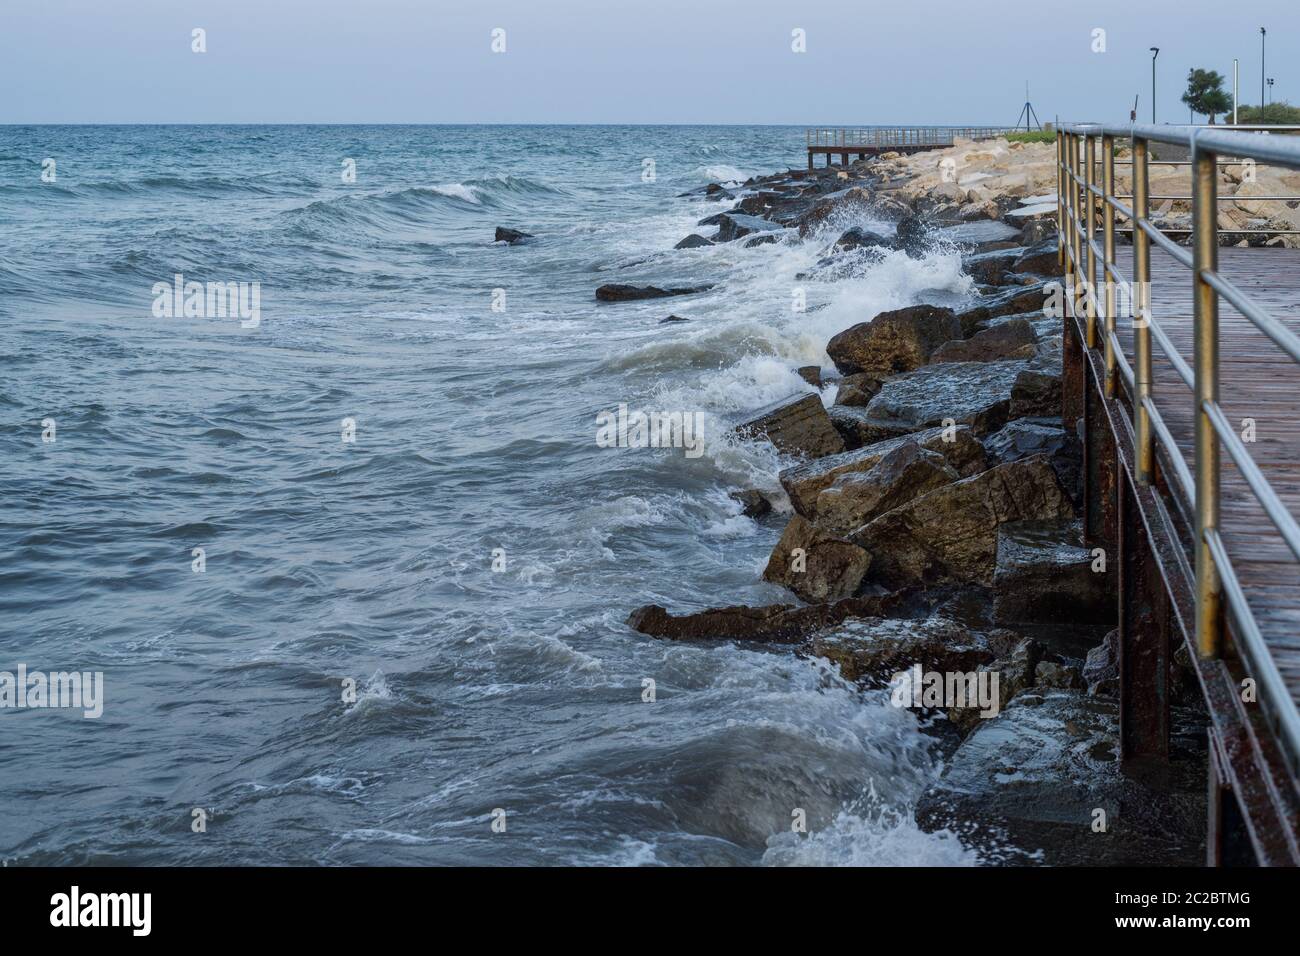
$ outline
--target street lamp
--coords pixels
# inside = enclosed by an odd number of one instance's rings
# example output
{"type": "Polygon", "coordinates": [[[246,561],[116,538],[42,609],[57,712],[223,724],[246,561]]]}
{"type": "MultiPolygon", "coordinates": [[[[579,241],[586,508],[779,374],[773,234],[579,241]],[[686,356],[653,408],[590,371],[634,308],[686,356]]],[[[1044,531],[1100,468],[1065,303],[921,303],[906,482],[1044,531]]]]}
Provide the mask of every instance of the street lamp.
{"type": "Polygon", "coordinates": [[[1156,59],[1160,51],[1158,47],[1153,47],[1149,48],[1153,54],[1152,61],[1152,124],[1155,125],[1156,121],[1156,59]]]}
{"type": "Polygon", "coordinates": [[[1265,51],[1266,29],[1260,26],[1261,40],[1261,109],[1265,104],[1265,51]]]}
{"type": "Polygon", "coordinates": [[[1272,89],[1274,85],[1274,78],[1270,78],[1267,80],[1268,92],[1268,99],[1271,104],[1272,98],[1272,89]]]}

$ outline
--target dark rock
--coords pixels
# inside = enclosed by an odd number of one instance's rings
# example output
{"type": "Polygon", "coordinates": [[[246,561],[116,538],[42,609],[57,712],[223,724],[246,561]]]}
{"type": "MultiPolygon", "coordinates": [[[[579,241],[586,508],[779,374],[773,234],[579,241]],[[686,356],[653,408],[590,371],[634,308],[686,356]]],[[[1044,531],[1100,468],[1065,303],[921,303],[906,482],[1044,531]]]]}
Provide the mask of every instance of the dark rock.
{"type": "Polygon", "coordinates": [[[963,477],[978,473],[986,467],[985,451],[968,426],[958,426],[951,429],[941,427],[876,443],[857,450],[822,458],[784,470],[780,474],[779,479],[797,513],[815,520],[817,498],[841,475],[871,470],[885,455],[905,444],[914,442],[925,449],[938,452],[963,477]]]}
{"type": "Polygon", "coordinates": [[[677,323],[690,321],[686,318],[675,315],[671,315],[661,320],[659,324],[677,323]]]}
{"type": "Polygon", "coordinates": [[[1023,245],[1031,247],[1036,246],[1048,240],[1057,241],[1057,231],[1054,221],[1038,219],[1027,221],[1024,226],[1021,233],[1021,241],[1023,245]]]}
{"type": "Polygon", "coordinates": [[[843,377],[838,384],[837,392],[834,404],[853,407],[865,407],[880,390],[883,384],[881,378],[865,373],[856,373],[843,377]]]}
{"type": "Polygon", "coordinates": [[[868,409],[864,407],[833,404],[828,410],[830,420],[843,440],[847,449],[855,449],[906,434],[906,429],[879,424],[871,419],[868,409]]]}
{"type": "Polygon", "coordinates": [[[982,285],[1002,285],[1006,273],[1012,270],[1013,265],[1024,251],[1022,247],[1012,245],[1012,247],[978,253],[967,257],[963,261],[963,270],[982,285]]]}
{"type": "Polygon", "coordinates": [[[714,245],[714,241],[694,233],[684,238],[675,245],[674,250],[689,249],[714,245]]]}
{"type": "Polygon", "coordinates": [[[780,230],[782,226],[754,216],[731,212],[720,214],[717,223],[720,229],[715,241],[722,242],[731,241],[754,233],[780,230]]]}
{"type": "Polygon", "coordinates": [[[1018,373],[1012,387],[1009,414],[1011,418],[1033,417],[1058,418],[1062,415],[1062,372],[1060,362],[1061,358],[1058,354],[1037,359],[1018,373]]]}
{"type": "Polygon", "coordinates": [[[1005,522],[998,530],[996,569],[994,576],[994,619],[1001,624],[1114,624],[1117,613],[1114,564],[1108,565],[1106,571],[1093,571],[1094,557],[1091,551],[1083,546],[1080,528],[1074,520],[1005,522]]]}
{"type": "Polygon", "coordinates": [[[780,241],[780,234],[769,232],[756,235],[746,238],[742,244],[742,248],[750,248],[762,245],[774,243],[780,241]]]}
{"type": "Polygon", "coordinates": [[[962,328],[951,310],[928,305],[919,305],[897,310],[881,313],[868,322],[855,325],[833,337],[826,346],[827,351],[839,370],[846,374],[865,373],[880,377],[913,370],[926,364],[932,351],[945,342],[962,336],[962,328]]]}
{"type": "Polygon", "coordinates": [[[854,226],[842,233],[833,246],[839,250],[844,250],[881,247],[892,248],[893,240],[887,237],[858,226],[854,226]]]}
{"type": "Polygon", "coordinates": [[[526,233],[509,228],[497,227],[495,231],[495,236],[494,241],[512,244],[519,243],[535,237],[531,234],[526,233]]]}
{"type": "Polygon", "coordinates": [[[748,640],[778,643],[798,643],[814,632],[839,625],[850,619],[881,616],[898,603],[900,594],[884,593],[810,606],[784,604],[760,607],[736,606],[712,609],[679,616],[671,615],[660,605],[646,605],[632,612],[626,623],[634,629],[650,636],[675,640],[748,640]]]}
{"type": "Polygon", "coordinates": [[[809,603],[821,603],[851,597],[856,593],[871,563],[871,556],[860,547],[825,533],[797,513],[791,518],[773,552],[763,574],[764,580],[783,585],[809,603]]]}
{"type": "Polygon", "coordinates": [[[820,389],[822,386],[821,371],[821,367],[817,365],[799,367],[796,372],[804,381],[813,386],[820,389]]]}
{"type": "Polygon", "coordinates": [[[985,362],[1003,359],[1020,358],[1032,358],[1036,353],[1037,338],[1033,326],[1023,318],[1016,318],[976,332],[971,338],[945,342],[930,355],[931,364],[955,362],[985,362]]]}
{"type": "Polygon", "coordinates": [[[666,289],[650,286],[635,286],[619,284],[607,284],[599,287],[595,292],[597,300],[609,302],[640,300],[694,294],[706,291],[713,286],[709,285],[693,287],[683,287],[666,289]]]}
{"type": "Polygon", "coordinates": [[[783,400],[761,409],[736,428],[736,433],[745,438],[765,437],[782,453],[814,458],[844,451],[844,442],[834,427],[818,395],[804,394],[783,400]]]}
{"type": "Polygon", "coordinates": [[[872,557],[872,579],[892,588],[932,582],[957,581],[992,586],[995,575],[999,527],[1009,521],[1060,519],[1073,517],[1073,509],[1049,464],[1041,458],[1003,464],[980,474],[943,486],[880,516],[848,536],[848,540],[868,550],[872,557]]]}
{"type": "Polygon", "coordinates": [[[1031,285],[1008,287],[1002,291],[982,298],[978,304],[957,314],[964,334],[971,335],[981,323],[998,316],[1036,312],[1041,314],[1050,294],[1046,282],[1035,282],[1031,285]]]}
{"type": "Polygon", "coordinates": [[[1088,652],[1082,674],[1089,696],[1102,696],[1117,697],[1119,678],[1119,630],[1116,628],[1107,633],[1102,643],[1088,652]]]}
{"type": "Polygon", "coordinates": [[[1010,422],[1000,430],[984,438],[984,445],[993,460],[1000,462],[1014,461],[1038,455],[1054,456],[1067,445],[1067,436],[1063,427],[1058,424],[1031,419],[1018,419],[1010,422]]]}
{"type": "Polygon", "coordinates": [[[1027,364],[1022,361],[987,362],[947,363],[923,367],[909,374],[890,379],[867,407],[868,418],[879,427],[904,431],[914,431],[950,421],[961,424],[970,424],[979,436],[999,429],[1007,421],[1012,401],[1012,386],[1027,364]]]}
{"type": "Polygon", "coordinates": [[[843,535],[850,533],[876,517],[937,488],[957,480],[960,476],[943,455],[924,448],[914,440],[900,445],[885,455],[871,468],[866,471],[839,475],[830,487],[820,493],[816,502],[817,525],[831,533],[843,535]]]}
{"type": "Polygon", "coordinates": [[[742,514],[752,518],[761,517],[771,512],[772,508],[771,502],[760,492],[752,489],[732,492],[728,496],[742,505],[742,514]]]}
{"type": "Polygon", "coordinates": [[[915,215],[906,215],[897,223],[895,241],[897,247],[914,256],[924,253],[930,242],[928,229],[922,219],[915,215]]]}
{"type": "Polygon", "coordinates": [[[842,678],[864,685],[878,687],[888,685],[896,674],[918,664],[926,670],[949,672],[970,672],[995,657],[983,636],[953,621],[939,616],[917,620],[870,618],[848,621],[839,627],[820,632],[813,636],[811,652],[838,665],[842,678]]]}
{"type": "Polygon", "coordinates": [[[1018,258],[1012,268],[1015,273],[1028,273],[1040,276],[1058,276],[1062,274],[1062,269],[1058,262],[1058,250],[1055,238],[1049,241],[1035,245],[1018,258]]]}

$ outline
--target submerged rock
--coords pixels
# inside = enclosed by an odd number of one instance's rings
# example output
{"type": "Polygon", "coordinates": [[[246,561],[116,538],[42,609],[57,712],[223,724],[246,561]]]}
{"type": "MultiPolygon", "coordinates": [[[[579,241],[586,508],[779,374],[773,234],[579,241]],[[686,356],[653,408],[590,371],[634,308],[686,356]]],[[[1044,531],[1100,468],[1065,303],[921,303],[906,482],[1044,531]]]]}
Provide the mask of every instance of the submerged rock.
{"type": "Polygon", "coordinates": [[[674,640],[748,640],[779,643],[798,643],[816,631],[835,626],[853,618],[881,616],[898,603],[900,594],[883,593],[846,599],[832,603],[807,606],[784,604],[759,607],[737,606],[711,609],[684,615],[672,615],[660,605],[648,605],[634,610],[626,622],[631,628],[650,636],[674,640]]]}
{"type": "Polygon", "coordinates": [[[833,246],[838,250],[845,250],[865,248],[893,248],[893,239],[855,225],[841,234],[833,246]]]}
{"type": "Polygon", "coordinates": [[[712,240],[693,233],[680,240],[673,248],[677,250],[688,249],[710,246],[715,244],[712,240]]]}
{"type": "Polygon", "coordinates": [[[868,322],[857,324],[835,335],[827,344],[826,350],[840,371],[846,374],[865,373],[880,377],[914,370],[926,364],[934,350],[945,342],[962,336],[962,328],[951,310],[927,305],[920,305],[881,313],[868,322]]]}
{"type": "Polygon", "coordinates": [[[504,242],[508,244],[514,244],[522,242],[535,237],[531,234],[508,228],[502,227],[496,227],[494,242],[504,242]]]}
{"type": "Polygon", "coordinates": [[[595,295],[598,301],[612,302],[641,300],[695,294],[709,290],[713,286],[707,285],[692,287],[681,287],[665,289],[652,286],[636,286],[621,284],[605,284],[596,289],[595,295]]]}
{"type": "Polygon", "coordinates": [[[841,475],[871,470],[885,455],[905,444],[914,442],[924,449],[938,452],[963,477],[978,473],[986,467],[985,450],[967,425],[952,428],[934,428],[914,434],[878,442],[860,449],[826,457],[783,470],[779,479],[796,512],[808,518],[815,518],[817,498],[841,475]]]}
{"type": "Polygon", "coordinates": [[[1049,464],[1042,457],[999,465],[977,475],[948,484],[872,520],[847,537],[872,555],[872,579],[892,588],[938,581],[960,581],[988,586],[994,584],[999,528],[1007,521],[1073,518],[1073,508],[1049,464]]]}
{"type": "Polygon", "coordinates": [[[659,324],[680,323],[689,321],[687,318],[681,317],[674,314],[660,320],[659,324]]]}
{"type": "Polygon", "coordinates": [[[782,400],[759,410],[734,430],[742,438],[767,438],[781,453],[812,458],[835,454],[844,450],[844,442],[834,427],[819,396],[814,394],[804,394],[782,400]]]}
{"type": "Polygon", "coordinates": [[[857,591],[871,563],[871,557],[864,549],[826,533],[798,514],[791,518],[775,548],[763,573],[764,580],[783,585],[804,600],[813,603],[832,601],[853,596],[857,591]]]}
{"type": "Polygon", "coordinates": [[[738,502],[742,507],[742,514],[749,517],[760,517],[772,512],[771,502],[759,491],[750,489],[730,492],[729,497],[738,502]]]}

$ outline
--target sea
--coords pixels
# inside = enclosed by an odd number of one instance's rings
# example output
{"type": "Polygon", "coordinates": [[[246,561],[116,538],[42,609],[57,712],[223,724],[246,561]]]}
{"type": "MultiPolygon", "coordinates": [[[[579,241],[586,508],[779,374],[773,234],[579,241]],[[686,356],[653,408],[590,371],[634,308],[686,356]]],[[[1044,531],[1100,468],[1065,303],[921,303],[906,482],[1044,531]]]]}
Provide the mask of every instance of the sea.
{"type": "Polygon", "coordinates": [[[805,164],[803,128],[735,126],[284,126],[0,126],[0,862],[4,865],[979,865],[952,832],[922,833],[912,810],[943,764],[915,714],[845,682],[827,662],[763,644],[656,641],[625,625],[633,608],[654,602],[675,611],[795,600],[760,575],[790,511],[776,477],[791,461],[728,432],[749,411],[793,394],[819,392],[793,370],[830,363],[824,345],[837,331],[931,294],[969,294],[958,253],[892,254],[830,282],[814,269],[842,228],[886,225],[853,210],[806,237],[673,250],[721,205],[689,192],[805,164]],[[599,420],[618,410],[683,414],[703,427],[701,449],[598,440],[599,420]],[[102,677],[102,713],[7,696],[2,678],[32,672],[102,677]],[[606,283],[712,287],[689,297],[598,304],[593,290],[606,283]],[[759,488],[778,503],[775,515],[751,520],[728,493],[759,488]],[[533,234],[525,244],[493,243],[498,225],[533,234]]]}

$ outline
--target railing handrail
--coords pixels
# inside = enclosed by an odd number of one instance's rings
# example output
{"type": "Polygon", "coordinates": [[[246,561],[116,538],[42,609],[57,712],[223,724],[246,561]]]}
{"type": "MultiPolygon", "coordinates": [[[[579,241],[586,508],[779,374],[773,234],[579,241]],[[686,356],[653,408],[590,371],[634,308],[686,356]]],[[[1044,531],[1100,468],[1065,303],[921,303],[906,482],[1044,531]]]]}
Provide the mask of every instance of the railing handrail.
{"type": "Polygon", "coordinates": [[[1218,271],[1217,171],[1220,157],[1233,156],[1300,170],[1300,137],[1260,135],[1297,127],[1258,127],[1249,131],[1203,126],[1179,133],[1178,128],[1149,125],[1062,124],[1057,134],[1058,255],[1075,285],[1071,301],[1084,307],[1086,347],[1097,346],[1098,319],[1103,319],[1107,398],[1115,397],[1119,376],[1130,389],[1136,449],[1135,481],[1148,486],[1154,479],[1154,443],[1163,445],[1190,505],[1195,508],[1196,607],[1195,612],[1197,652],[1204,658],[1218,658],[1222,644],[1220,603],[1224,598],[1234,623],[1238,646],[1293,766],[1300,764],[1300,712],[1277,667],[1239,581],[1219,529],[1220,446],[1225,447],[1244,480],[1294,556],[1300,561],[1300,527],[1230,425],[1219,402],[1219,300],[1223,298],[1293,360],[1300,362],[1300,339],[1218,271]],[[1192,253],[1173,243],[1150,218],[1149,142],[1189,147],[1193,177],[1191,229],[1192,253]],[[1150,244],[1158,244],[1192,272],[1194,287],[1194,369],[1189,368],[1151,314],[1150,244]],[[1189,467],[1156,406],[1152,386],[1152,335],[1195,396],[1196,443],[1193,469],[1189,467]],[[1134,334],[1135,362],[1129,367],[1115,331],[1115,213],[1119,211],[1133,222],[1134,278],[1138,296],[1134,334]],[[1119,203],[1114,184],[1115,138],[1128,138],[1132,145],[1132,208],[1119,203]],[[1105,244],[1100,250],[1093,238],[1100,199],[1105,244]],[[1097,141],[1102,145],[1103,186],[1096,187],[1097,141]],[[1098,302],[1097,259],[1101,260],[1106,295],[1098,302]]]}
{"type": "Polygon", "coordinates": [[[861,146],[866,147],[900,145],[952,145],[956,138],[985,139],[1012,132],[1014,128],[994,126],[864,126],[860,127],[806,127],[806,141],[808,146],[847,147],[861,146]]]}

